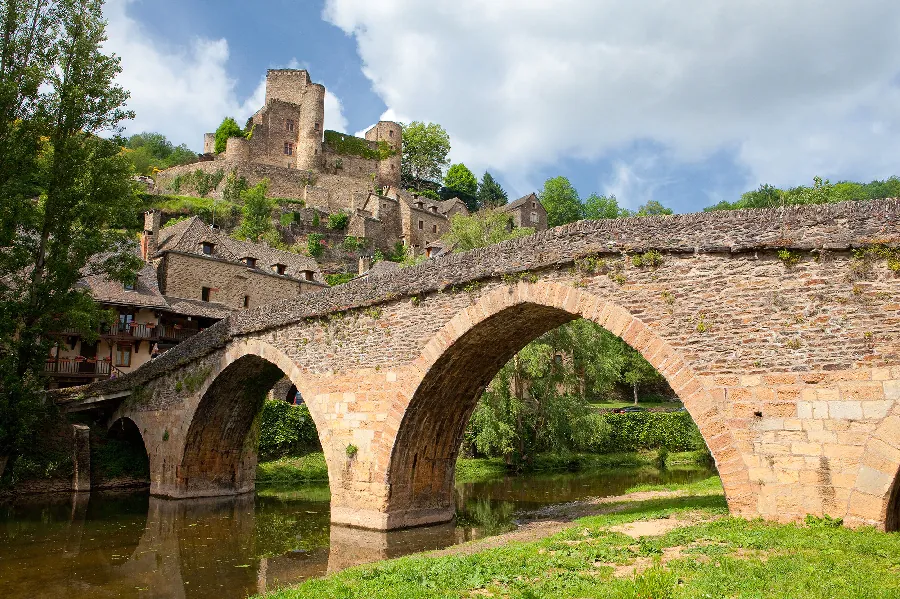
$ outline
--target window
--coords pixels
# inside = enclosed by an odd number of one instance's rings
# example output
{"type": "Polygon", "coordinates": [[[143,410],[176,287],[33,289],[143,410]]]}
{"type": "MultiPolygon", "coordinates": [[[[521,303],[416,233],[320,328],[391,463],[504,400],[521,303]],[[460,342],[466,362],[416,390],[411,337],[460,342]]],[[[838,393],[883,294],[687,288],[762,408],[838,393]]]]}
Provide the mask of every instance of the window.
{"type": "Polygon", "coordinates": [[[250,297],[249,295],[245,295],[243,299],[243,307],[245,308],[249,308],[250,301],[250,297]]]}
{"type": "Polygon", "coordinates": [[[202,245],[202,250],[203,254],[207,255],[211,255],[213,253],[214,249],[214,244],[207,242],[203,242],[202,245]]]}
{"type": "Polygon", "coordinates": [[[291,132],[295,131],[294,130],[294,120],[292,119],[286,119],[285,122],[285,130],[291,132]]]}
{"type": "Polygon", "coordinates": [[[201,292],[201,297],[202,301],[209,302],[211,293],[211,288],[207,287],[202,287],[201,292]]]}
{"type": "Polygon", "coordinates": [[[314,125],[314,131],[318,132],[320,129],[320,125],[317,121],[314,125]]]}
{"type": "Polygon", "coordinates": [[[393,137],[393,130],[389,130],[389,137],[393,137]]]}
{"type": "Polygon", "coordinates": [[[313,271],[307,270],[303,270],[305,271],[301,271],[301,278],[304,280],[310,281],[314,280],[314,275],[313,271]]]}
{"type": "Polygon", "coordinates": [[[534,202],[532,202],[532,209],[536,208],[536,203],[534,202]]]}
{"type": "Polygon", "coordinates": [[[131,359],[132,347],[128,345],[117,344],[114,356],[114,365],[118,367],[130,367],[131,359]]]}
{"type": "Polygon", "coordinates": [[[275,264],[271,267],[273,271],[280,275],[285,275],[286,269],[286,265],[282,264],[275,264]]]}
{"type": "Polygon", "coordinates": [[[133,291],[135,288],[135,282],[131,281],[123,283],[123,287],[125,291],[133,291]]]}
{"type": "Polygon", "coordinates": [[[245,257],[243,260],[246,266],[250,268],[255,268],[256,266],[256,258],[252,257],[245,257]]]}
{"type": "Polygon", "coordinates": [[[294,151],[294,144],[290,142],[285,142],[284,145],[284,149],[283,151],[285,155],[293,155],[294,151]]]}
{"type": "Polygon", "coordinates": [[[435,224],[433,225],[432,226],[432,231],[433,233],[437,233],[437,225],[435,224]]]}
{"type": "Polygon", "coordinates": [[[533,223],[538,223],[539,221],[538,213],[536,211],[532,211],[530,214],[530,222],[533,223]]]}
{"type": "Polygon", "coordinates": [[[418,228],[419,230],[423,230],[424,226],[424,222],[423,220],[419,220],[418,223],[418,228]]]}

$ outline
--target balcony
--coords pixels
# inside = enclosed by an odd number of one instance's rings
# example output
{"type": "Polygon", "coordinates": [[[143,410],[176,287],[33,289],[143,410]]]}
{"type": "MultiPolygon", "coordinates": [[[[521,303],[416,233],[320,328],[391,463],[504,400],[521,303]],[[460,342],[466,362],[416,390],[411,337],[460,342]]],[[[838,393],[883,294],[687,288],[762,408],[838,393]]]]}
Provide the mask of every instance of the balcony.
{"type": "Polygon", "coordinates": [[[150,323],[138,323],[132,322],[128,323],[118,322],[110,326],[105,327],[102,331],[101,335],[134,340],[153,340],[157,339],[157,331],[158,325],[150,323]]]}
{"type": "Polygon", "coordinates": [[[45,363],[45,373],[51,376],[62,377],[85,378],[109,378],[112,372],[121,373],[120,371],[111,365],[110,361],[106,360],[90,360],[86,359],[82,360],[67,358],[48,358],[45,363]]]}
{"type": "Polygon", "coordinates": [[[157,335],[160,340],[180,342],[185,340],[197,334],[199,331],[196,329],[183,328],[177,325],[157,325],[157,335]]]}

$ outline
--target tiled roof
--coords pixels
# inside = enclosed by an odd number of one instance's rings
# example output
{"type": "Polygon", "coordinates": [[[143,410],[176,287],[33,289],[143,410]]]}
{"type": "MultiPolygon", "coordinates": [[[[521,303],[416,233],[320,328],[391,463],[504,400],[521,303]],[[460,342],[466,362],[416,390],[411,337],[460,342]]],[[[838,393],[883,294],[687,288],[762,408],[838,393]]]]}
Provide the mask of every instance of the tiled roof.
{"type": "Polygon", "coordinates": [[[101,275],[86,276],[80,281],[81,285],[88,288],[93,298],[99,302],[154,308],[167,309],[168,305],[165,298],[161,295],[158,285],[155,267],[151,264],[146,264],[138,273],[137,279],[133,290],[126,290],[121,282],[113,281],[101,275]]]}
{"type": "Polygon", "coordinates": [[[499,210],[504,212],[513,210],[523,205],[527,202],[532,201],[539,202],[539,199],[536,194],[533,192],[505,205],[499,207],[499,210]]]}
{"type": "Polygon", "coordinates": [[[167,302],[170,310],[175,313],[189,316],[204,317],[221,319],[226,317],[234,310],[222,304],[174,297],[168,296],[164,296],[167,302]]]}
{"type": "Polygon", "coordinates": [[[211,243],[214,247],[210,257],[230,262],[240,262],[247,257],[256,258],[256,270],[272,274],[272,265],[281,264],[286,266],[285,275],[303,281],[302,271],[313,271],[313,281],[326,284],[316,261],[309,257],[294,253],[273,248],[263,244],[237,240],[220,233],[195,216],[162,229],[159,235],[157,255],[170,251],[200,255],[204,255],[202,243],[211,243]]]}

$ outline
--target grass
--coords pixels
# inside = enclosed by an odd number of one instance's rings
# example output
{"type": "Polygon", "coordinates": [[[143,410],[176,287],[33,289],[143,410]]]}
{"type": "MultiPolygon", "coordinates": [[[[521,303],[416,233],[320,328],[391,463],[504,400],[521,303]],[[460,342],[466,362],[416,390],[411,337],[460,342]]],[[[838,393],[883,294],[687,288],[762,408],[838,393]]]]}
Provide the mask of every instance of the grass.
{"type": "MultiPolygon", "coordinates": [[[[571,454],[563,456],[548,454],[542,454],[536,459],[533,470],[537,472],[566,471],[584,471],[626,467],[657,466],[657,453],[652,451],[605,454],[571,454]]],[[[299,457],[287,457],[260,463],[257,469],[257,482],[262,484],[277,483],[293,483],[313,481],[328,481],[328,475],[324,455],[320,451],[299,457]]],[[[511,470],[507,466],[502,458],[459,458],[456,467],[456,481],[460,483],[479,482],[498,478],[511,474],[511,470]]],[[[666,461],[667,465],[672,466],[701,463],[703,459],[703,452],[673,452],[668,454],[666,461]]]]}
{"type": "Polygon", "coordinates": [[[328,481],[327,467],[323,453],[315,452],[299,457],[286,457],[258,464],[256,482],[261,483],[290,483],[314,481],[328,481]]]}
{"type": "Polygon", "coordinates": [[[620,504],[619,512],[583,518],[556,535],[534,542],[514,543],[478,552],[437,557],[423,554],[362,566],[265,595],[269,599],[343,598],[366,597],[415,599],[454,597],[502,597],[512,599],[556,598],[681,599],[710,597],[794,599],[893,598],[900,596],[900,535],[880,533],[872,529],[852,530],[832,526],[780,525],[759,520],[749,521],[727,517],[727,508],[716,478],[678,487],[691,495],[620,504]],[[691,523],[660,536],[635,539],[610,528],[624,523],[659,518],[677,518],[691,523]],[[634,572],[615,575],[616,567],[635,566],[634,572]]]}
{"type": "MultiPolygon", "coordinates": [[[[650,399],[646,401],[643,400],[639,401],[638,406],[648,409],[658,409],[675,410],[684,406],[681,401],[656,400],[650,399]]],[[[610,410],[634,405],[633,401],[629,400],[622,401],[614,400],[608,400],[610,401],[591,402],[592,407],[602,410],[610,410]]]]}

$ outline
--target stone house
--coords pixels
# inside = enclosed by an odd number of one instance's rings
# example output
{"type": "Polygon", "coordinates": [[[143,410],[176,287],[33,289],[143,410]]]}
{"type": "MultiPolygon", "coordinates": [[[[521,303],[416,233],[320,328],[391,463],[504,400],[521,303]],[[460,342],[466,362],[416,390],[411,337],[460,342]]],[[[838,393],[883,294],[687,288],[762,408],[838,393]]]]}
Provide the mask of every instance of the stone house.
{"type": "Polygon", "coordinates": [[[512,227],[519,228],[528,227],[533,228],[538,232],[547,230],[548,226],[546,211],[535,193],[531,193],[512,202],[500,207],[499,210],[510,215],[510,222],[512,227]]]}
{"type": "Polygon", "coordinates": [[[140,249],[145,265],[139,272],[133,285],[124,285],[100,276],[86,276],[80,283],[102,307],[115,313],[115,320],[100,330],[96,341],[89,341],[74,330],[56,331],[54,337],[56,342],[45,364],[51,388],[81,384],[130,372],[149,361],[155,351],[162,352],[189,338],[235,311],[254,307],[327,287],[314,259],[262,245],[231,239],[194,217],[161,229],[159,211],[146,213],[140,249]]]}

